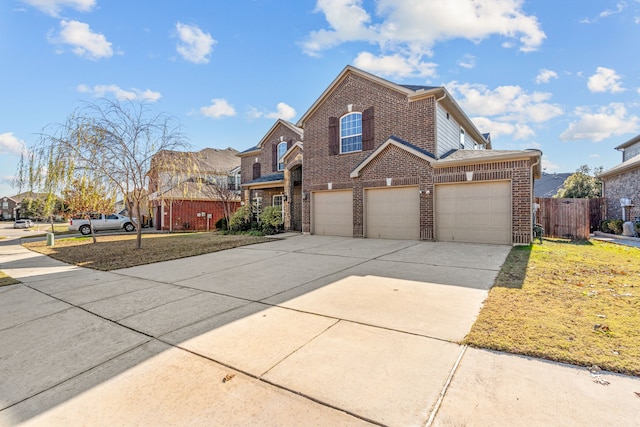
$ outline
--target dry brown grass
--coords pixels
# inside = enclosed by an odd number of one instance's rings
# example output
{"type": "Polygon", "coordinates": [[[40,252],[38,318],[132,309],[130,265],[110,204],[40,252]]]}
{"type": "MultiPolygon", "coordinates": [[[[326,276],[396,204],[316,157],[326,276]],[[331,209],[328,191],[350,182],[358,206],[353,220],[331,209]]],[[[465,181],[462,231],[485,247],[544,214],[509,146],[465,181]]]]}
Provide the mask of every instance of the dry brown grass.
{"type": "Polygon", "coordinates": [[[65,239],[58,239],[53,247],[46,246],[46,242],[37,242],[23,243],[24,247],[70,264],[106,271],[204,254],[267,241],[274,240],[268,237],[237,235],[220,235],[212,233],[189,233],[187,234],[143,234],[142,249],[135,249],[135,235],[113,235],[97,236],[98,242],[93,245],[91,236],[65,239]]]}
{"type": "Polygon", "coordinates": [[[545,240],[544,244],[527,247],[517,247],[512,250],[496,281],[475,324],[464,342],[470,345],[586,366],[596,365],[607,370],[640,376],[640,249],[596,241],[577,243],[545,240]]]}

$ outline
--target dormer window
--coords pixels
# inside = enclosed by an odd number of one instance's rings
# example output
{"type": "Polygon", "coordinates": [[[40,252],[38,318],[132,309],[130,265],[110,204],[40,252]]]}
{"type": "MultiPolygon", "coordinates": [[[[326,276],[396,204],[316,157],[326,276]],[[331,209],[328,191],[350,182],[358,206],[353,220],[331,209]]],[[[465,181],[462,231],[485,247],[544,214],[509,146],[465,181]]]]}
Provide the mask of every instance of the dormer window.
{"type": "Polygon", "coordinates": [[[362,114],[358,112],[350,113],[344,116],[340,120],[340,152],[343,153],[362,151],[362,114]]]}
{"type": "Polygon", "coordinates": [[[282,172],[285,168],[284,162],[282,162],[282,158],[286,152],[287,151],[287,147],[288,145],[286,141],[282,141],[284,142],[280,142],[277,146],[277,155],[278,161],[277,170],[282,172]]]}

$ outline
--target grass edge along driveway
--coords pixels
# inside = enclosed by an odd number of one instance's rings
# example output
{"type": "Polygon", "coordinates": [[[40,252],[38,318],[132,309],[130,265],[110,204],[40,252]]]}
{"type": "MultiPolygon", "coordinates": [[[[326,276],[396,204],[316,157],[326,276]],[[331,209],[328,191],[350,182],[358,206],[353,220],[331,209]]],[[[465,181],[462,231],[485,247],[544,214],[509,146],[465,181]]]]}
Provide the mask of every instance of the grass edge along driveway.
{"type": "Polygon", "coordinates": [[[55,246],[51,247],[44,242],[35,242],[23,243],[24,247],[67,263],[98,270],[107,271],[205,254],[247,245],[272,241],[270,237],[242,235],[228,235],[203,232],[199,233],[163,234],[143,234],[142,249],[135,249],[135,235],[111,235],[97,236],[97,243],[92,243],[91,236],[62,239],[56,240],[55,246]]]}
{"type": "Polygon", "coordinates": [[[545,240],[543,244],[514,247],[505,262],[473,327],[463,342],[472,346],[535,357],[589,367],[595,365],[609,371],[640,376],[640,249],[597,241],[581,242],[545,240]]]}

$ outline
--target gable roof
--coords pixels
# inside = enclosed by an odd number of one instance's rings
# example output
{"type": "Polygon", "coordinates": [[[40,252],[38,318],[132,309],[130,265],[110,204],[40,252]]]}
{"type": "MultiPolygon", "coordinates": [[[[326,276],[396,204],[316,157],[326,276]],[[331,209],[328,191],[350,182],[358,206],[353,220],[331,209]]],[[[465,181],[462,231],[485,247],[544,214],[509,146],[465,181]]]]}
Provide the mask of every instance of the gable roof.
{"type": "Polygon", "coordinates": [[[405,95],[410,101],[414,101],[429,97],[435,97],[466,130],[476,141],[485,141],[487,148],[491,148],[491,141],[483,135],[451,96],[444,86],[437,86],[403,85],[397,84],[352,66],[348,64],[342,71],[298,121],[296,125],[301,128],[304,128],[304,123],[316,110],[333,92],[348,75],[353,74],[381,85],[405,95]]]}
{"type": "Polygon", "coordinates": [[[573,173],[552,173],[554,174],[543,173],[541,177],[536,181],[534,189],[534,197],[547,198],[553,197],[557,193],[559,189],[563,187],[566,180],[573,173]]]}
{"type": "Polygon", "coordinates": [[[179,171],[191,169],[192,164],[196,166],[199,173],[214,174],[224,174],[236,167],[240,165],[240,159],[237,157],[238,151],[230,147],[224,149],[206,148],[196,152],[186,152],[170,150],[161,150],[153,156],[151,163],[151,169],[161,170],[165,169],[164,165],[171,164],[173,169],[179,171]]]}
{"type": "Polygon", "coordinates": [[[429,162],[435,161],[435,156],[431,153],[397,137],[391,136],[379,147],[368,156],[351,172],[350,177],[354,178],[358,177],[361,171],[389,146],[393,145],[410,153],[429,162]]]}
{"type": "Polygon", "coordinates": [[[303,132],[302,128],[298,127],[292,123],[289,122],[282,119],[278,119],[257,145],[256,148],[261,148],[264,144],[280,125],[284,126],[288,128],[294,132],[299,135],[301,140],[303,136],[303,132]]]}
{"type": "Polygon", "coordinates": [[[290,155],[298,148],[302,151],[303,151],[303,143],[299,141],[297,141],[283,154],[279,160],[284,160],[290,155]]]}
{"type": "Polygon", "coordinates": [[[640,168],[640,154],[639,154],[629,159],[622,163],[598,175],[599,178],[607,178],[626,171],[631,169],[640,168]]]}

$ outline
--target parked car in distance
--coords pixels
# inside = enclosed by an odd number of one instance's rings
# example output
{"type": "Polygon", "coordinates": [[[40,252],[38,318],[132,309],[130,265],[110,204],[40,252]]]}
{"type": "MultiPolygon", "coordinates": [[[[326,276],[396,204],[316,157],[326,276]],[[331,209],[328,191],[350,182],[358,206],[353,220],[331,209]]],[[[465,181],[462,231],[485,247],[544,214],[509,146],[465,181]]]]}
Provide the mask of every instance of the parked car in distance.
{"type": "Polygon", "coordinates": [[[34,224],[30,221],[32,220],[24,219],[19,219],[14,222],[13,227],[14,229],[18,229],[23,228],[25,229],[30,227],[34,224]]]}
{"type": "Polygon", "coordinates": [[[84,235],[88,235],[92,232],[90,227],[93,226],[94,231],[113,230],[119,230],[121,229],[127,232],[130,232],[135,230],[134,222],[128,217],[118,214],[112,213],[114,214],[91,214],[91,225],[88,219],[82,218],[71,218],[68,230],[71,231],[78,231],[84,235]]]}

